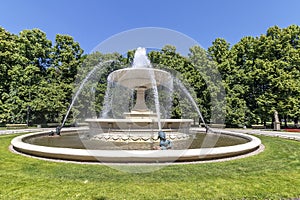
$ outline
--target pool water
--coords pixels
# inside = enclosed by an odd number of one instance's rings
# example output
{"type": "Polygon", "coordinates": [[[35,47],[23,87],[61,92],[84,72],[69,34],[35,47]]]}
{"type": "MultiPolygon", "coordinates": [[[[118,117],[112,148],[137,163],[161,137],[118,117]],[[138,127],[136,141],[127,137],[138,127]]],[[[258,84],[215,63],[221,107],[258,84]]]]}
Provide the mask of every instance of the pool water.
{"type": "MultiPolygon", "coordinates": [[[[60,136],[53,136],[43,135],[43,136],[27,138],[24,142],[32,144],[37,145],[52,147],[60,147],[69,148],[84,149],[107,150],[150,150],[154,147],[159,145],[159,141],[147,142],[139,142],[141,141],[130,142],[126,141],[122,142],[110,142],[98,140],[93,140],[89,139],[88,133],[80,132],[74,132],[72,133],[67,133],[60,136]]],[[[192,134],[188,139],[184,140],[180,140],[172,141],[172,149],[188,149],[207,148],[220,147],[231,146],[235,145],[242,144],[249,142],[247,139],[224,134],[213,134],[215,133],[206,134],[202,132],[195,133],[197,134],[192,134]]]]}

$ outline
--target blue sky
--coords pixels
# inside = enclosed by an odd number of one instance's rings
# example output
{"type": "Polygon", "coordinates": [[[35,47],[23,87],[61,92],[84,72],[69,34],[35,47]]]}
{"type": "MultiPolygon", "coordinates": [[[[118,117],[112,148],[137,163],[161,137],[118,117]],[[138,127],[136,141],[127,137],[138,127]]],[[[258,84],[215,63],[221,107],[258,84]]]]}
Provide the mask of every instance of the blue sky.
{"type": "Polygon", "coordinates": [[[30,0],[7,0],[1,2],[0,25],[8,31],[12,33],[17,34],[22,30],[26,29],[39,28],[47,34],[48,39],[53,41],[57,33],[70,35],[74,37],[75,41],[78,41],[86,53],[88,53],[101,42],[118,33],[137,28],[146,27],[158,27],[170,29],[180,32],[194,39],[204,48],[208,48],[214,40],[219,37],[224,39],[233,45],[245,36],[258,36],[265,33],[268,28],[272,26],[277,25],[282,28],[286,27],[292,24],[300,25],[300,0],[294,0],[204,0],[153,0],[149,1],[137,0],[128,0],[124,1],[120,0],[50,0],[46,1],[30,0]]]}

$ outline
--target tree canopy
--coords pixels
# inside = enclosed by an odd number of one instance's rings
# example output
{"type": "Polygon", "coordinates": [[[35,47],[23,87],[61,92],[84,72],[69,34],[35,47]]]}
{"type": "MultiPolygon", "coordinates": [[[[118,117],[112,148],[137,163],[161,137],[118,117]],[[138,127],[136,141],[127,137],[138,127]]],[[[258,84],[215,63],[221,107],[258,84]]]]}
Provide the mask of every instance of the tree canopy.
{"type": "MultiPolygon", "coordinates": [[[[154,67],[176,72],[197,103],[205,121],[212,123],[224,123],[228,126],[248,126],[255,123],[265,124],[273,119],[273,113],[277,111],[281,120],[286,122],[293,121],[297,124],[300,116],[300,26],[292,25],[285,28],[271,27],[263,34],[257,37],[248,36],[243,38],[235,44],[231,45],[225,39],[217,38],[213,41],[211,46],[206,50],[198,46],[191,47],[188,56],[184,56],[177,52],[175,46],[167,45],[159,51],[149,51],[148,56],[154,67]]],[[[12,34],[0,27],[0,124],[11,123],[18,123],[37,124],[62,121],[72,101],[73,96],[89,72],[103,62],[108,61],[101,71],[92,75],[98,77],[92,91],[87,89],[82,90],[80,101],[74,107],[69,118],[70,123],[82,112],[83,105],[94,106],[97,114],[101,113],[109,72],[128,66],[132,61],[135,50],[129,50],[126,57],[117,53],[107,54],[96,52],[89,55],[84,55],[79,43],[70,36],[57,34],[54,42],[50,41],[44,32],[38,29],[26,30],[21,31],[18,35],[12,34]],[[90,105],[88,97],[92,94],[96,97],[94,103],[90,105]]],[[[182,112],[179,106],[180,94],[174,94],[172,117],[180,117],[182,112]]],[[[81,116],[88,116],[88,112],[81,116]]]]}
{"type": "Polygon", "coordinates": [[[300,107],[299,108],[300,86],[299,82],[300,64],[300,45],[299,41],[300,33],[300,27],[296,25],[292,25],[282,29],[277,26],[269,28],[266,33],[258,37],[244,37],[236,44],[230,48],[228,43],[223,39],[216,39],[208,50],[211,57],[218,65],[224,83],[226,88],[227,100],[227,124],[244,124],[249,125],[255,123],[265,123],[271,120],[274,112],[277,111],[281,119],[286,122],[290,119],[298,123],[300,107]]]}
{"type": "Polygon", "coordinates": [[[0,27],[0,77],[1,81],[0,92],[1,99],[0,104],[0,123],[45,123],[48,121],[60,121],[66,110],[72,97],[73,87],[73,83],[76,77],[78,68],[80,67],[82,61],[81,57],[83,52],[78,42],[75,42],[71,36],[57,34],[54,45],[47,38],[45,33],[38,29],[28,30],[24,30],[18,35],[11,34],[4,29],[0,27]]]}

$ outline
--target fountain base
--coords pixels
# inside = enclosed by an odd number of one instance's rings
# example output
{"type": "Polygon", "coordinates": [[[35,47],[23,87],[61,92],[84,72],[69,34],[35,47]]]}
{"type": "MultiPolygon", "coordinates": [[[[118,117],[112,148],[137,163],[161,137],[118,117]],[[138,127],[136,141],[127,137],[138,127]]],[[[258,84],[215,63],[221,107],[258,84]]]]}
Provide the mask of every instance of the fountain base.
{"type": "MultiPolygon", "coordinates": [[[[148,130],[146,129],[142,131],[140,130],[130,130],[124,131],[122,130],[105,133],[98,134],[92,137],[91,140],[98,140],[116,142],[158,142],[159,140],[158,136],[157,135],[157,131],[155,132],[152,130],[148,130]]],[[[166,139],[174,141],[181,140],[185,140],[189,138],[189,135],[185,133],[175,132],[168,130],[163,130],[166,134],[166,139]]]]}
{"type": "MultiPolygon", "coordinates": [[[[89,130],[95,140],[114,141],[144,141],[146,142],[159,140],[157,138],[157,134],[159,130],[158,123],[157,119],[153,118],[131,118],[129,119],[88,119],[84,120],[89,124],[89,130]]],[[[161,119],[160,122],[161,122],[162,130],[166,133],[167,139],[174,140],[180,140],[187,139],[188,137],[190,126],[193,120],[189,119],[161,119]]]]}

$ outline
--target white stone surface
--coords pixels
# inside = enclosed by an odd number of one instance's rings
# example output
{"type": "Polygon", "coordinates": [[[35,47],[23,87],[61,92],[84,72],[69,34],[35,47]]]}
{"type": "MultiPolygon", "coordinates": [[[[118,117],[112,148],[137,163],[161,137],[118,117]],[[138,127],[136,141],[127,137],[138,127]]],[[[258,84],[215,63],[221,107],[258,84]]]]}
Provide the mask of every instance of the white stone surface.
{"type": "Polygon", "coordinates": [[[156,82],[156,85],[165,85],[163,84],[168,83],[172,80],[172,76],[167,72],[162,70],[151,68],[126,68],[124,69],[116,70],[110,74],[108,79],[113,82],[117,82],[123,86],[129,88],[133,89],[137,87],[145,86],[147,88],[152,88],[152,78],[154,78],[156,82]]]}

